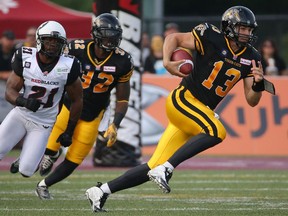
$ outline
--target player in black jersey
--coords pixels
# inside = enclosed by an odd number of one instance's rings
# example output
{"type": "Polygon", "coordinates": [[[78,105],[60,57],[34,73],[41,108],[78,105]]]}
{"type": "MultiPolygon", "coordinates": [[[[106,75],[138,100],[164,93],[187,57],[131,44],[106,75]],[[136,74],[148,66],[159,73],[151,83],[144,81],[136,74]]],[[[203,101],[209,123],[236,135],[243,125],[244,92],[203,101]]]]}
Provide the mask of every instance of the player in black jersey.
{"type": "MultiPolygon", "coordinates": [[[[86,40],[75,40],[69,43],[69,54],[77,57],[82,64],[82,73],[81,77],[83,90],[83,108],[81,116],[76,126],[71,145],[68,148],[64,161],[56,167],[53,173],[38,183],[36,190],[37,194],[40,199],[51,199],[48,188],[69,176],[82,162],[89,153],[95,142],[98,132],[98,128],[104,112],[110,101],[110,93],[113,88],[116,88],[116,105],[114,119],[103,136],[107,139],[107,146],[110,147],[116,142],[117,130],[128,108],[128,103],[130,92],[130,81],[134,68],[133,62],[129,53],[119,47],[122,37],[122,29],[117,18],[113,14],[105,13],[98,16],[94,21],[91,33],[94,39],[86,40]]],[[[60,154],[60,146],[57,142],[58,135],[63,131],[69,111],[70,101],[65,98],[63,107],[58,117],[48,142],[45,154],[40,166],[40,175],[44,176],[50,172],[54,162],[56,161],[60,154]]]]}
{"type": "Polygon", "coordinates": [[[203,151],[214,146],[223,141],[226,135],[226,130],[213,111],[219,102],[223,99],[236,83],[243,79],[244,83],[244,91],[248,104],[253,107],[257,105],[260,100],[264,86],[263,71],[260,62],[260,56],[257,51],[252,46],[253,41],[255,40],[254,31],[257,26],[254,14],[248,8],[241,6],[236,6],[228,9],[223,15],[221,30],[211,24],[205,23],[196,26],[191,32],[185,33],[175,33],[167,36],[165,40],[163,51],[164,54],[163,63],[167,70],[172,74],[183,78],[179,86],[168,95],[166,107],[169,124],[161,138],[153,155],[148,162],[131,169],[119,177],[107,183],[98,185],[90,188],[85,192],[93,211],[104,211],[103,206],[109,194],[142,184],[150,179],[158,185],[163,192],[170,193],[170,188],[168,182],[172,175],[172,170],[185,160],[190,158],[203,151]],[[193,72],[189,75],[184,75],[178,70],[178,66],[185,61],[170,61],[171,54],[178,47],[182,47],[196,51],[195,68],[193,72]]]}

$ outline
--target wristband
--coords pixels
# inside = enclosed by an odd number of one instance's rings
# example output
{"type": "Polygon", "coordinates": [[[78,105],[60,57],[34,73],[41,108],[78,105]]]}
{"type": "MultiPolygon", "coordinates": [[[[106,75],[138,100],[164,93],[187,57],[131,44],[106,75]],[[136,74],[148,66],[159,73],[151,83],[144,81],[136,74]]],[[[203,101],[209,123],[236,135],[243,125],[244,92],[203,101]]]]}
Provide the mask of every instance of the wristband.
{"type": "Polygon", "coordinates": [[[119,127],[121,122],[125,115],[122,113],[117,112],[117,114],[116,112],[114,118],[113,122],[118,129],[119,127]]]}
{"type": "Polygon", "coordinates": [[[256,92],[260,92],[265,90],[264,81],[264,79],[259,82],[255,82],[255,80],[253,80],[252,89],[252,90],[256,92]]]}

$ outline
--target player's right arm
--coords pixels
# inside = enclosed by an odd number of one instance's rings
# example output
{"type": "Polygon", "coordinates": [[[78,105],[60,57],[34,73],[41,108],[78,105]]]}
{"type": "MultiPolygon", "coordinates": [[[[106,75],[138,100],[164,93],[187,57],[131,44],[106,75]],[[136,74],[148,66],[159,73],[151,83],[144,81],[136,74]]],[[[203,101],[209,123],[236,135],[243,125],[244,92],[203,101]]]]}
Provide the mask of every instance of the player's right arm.
{"type": "Polygon", "coordinates": [[[12,72],[9,77],[7,81],[6,86],[5,97],[7,101],[14,105],[16,105],[16,100],[19,96],[20,94],[19,92],[22,88],[24,84],[24,80],[22,76],[23,71],[22,60],[22,55],[21,48],[15,52],[11,62],[12,66],[12,72]]]}
{"type": "Polygon", "coordinates": [[[171,61],[171,56],[173,52],[177,47],[181,47],[186,48],[191,50],[195,50],[195,42],[193,34],[190,32],[186,32],[188,33],[174,33],[167,36],[166,36],[163,47],[163,64],[167,71],[173,75],[175,75],[181,77],[185,77],[188,75],[183,74],[178,70],[178,66],[182,63],[186,61],[185,60],[177,61],[171,61]]]}
{"type": "Polygon", "coordinates": [[[22,88],[24,85],[23,71],[22,58],[22,48],[19,48],[14,54],[11,62],[12,68],[12,72],[7,81],[6,86],[5,97],[7,101],[14,105],[27,108],[29,110],[36,112],[39,108],[41,104],[41,101],[35,98],[26,98],[22,95],[19,93],[22,88]]]}

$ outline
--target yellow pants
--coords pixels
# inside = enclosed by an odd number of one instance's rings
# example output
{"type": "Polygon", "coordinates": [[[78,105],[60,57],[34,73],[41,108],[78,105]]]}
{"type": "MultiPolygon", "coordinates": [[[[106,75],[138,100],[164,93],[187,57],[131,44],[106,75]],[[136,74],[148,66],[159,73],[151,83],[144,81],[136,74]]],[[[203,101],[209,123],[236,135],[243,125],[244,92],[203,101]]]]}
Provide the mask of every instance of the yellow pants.
{"type": "MultiPolygon", "coordinates": [[[[79,120],[73,134],[72,143],[68,150],[66,155],[66,159],[77,164],[81,164],[82,162],[89,153],[95,142],[98,134],[98,127],[103,115],[103,111],[101,111],[98,117],[94,119],[94,120],[90,122],[79,120]]],[[[69,111],[64,105],[61,111],[58,116],[55,124],[51,133],[48,141],[47,148],[54,151],[58,151],[60,147],[60,143],[56,142],[60,134],[64,132],[67,126],[68,121],[69,117],[69,111]]]]}
{"type": "Polygon", "coordinates": [[[226,131],[223,125],[215,115],[214,111],[209,108],[202,103],[191,94],[191,92],[180,86],[180,87],[171,92],[167,99],[166,104],[166,111],[169,123],[160,140],[158,143],[157,147],[151,158],[148,162],[148,165],[151,169],[165,162],[182,146],[192,137],[196,135],[201,133],[205,133],[219,138],[224,140],[226,135],[226,131]]]}

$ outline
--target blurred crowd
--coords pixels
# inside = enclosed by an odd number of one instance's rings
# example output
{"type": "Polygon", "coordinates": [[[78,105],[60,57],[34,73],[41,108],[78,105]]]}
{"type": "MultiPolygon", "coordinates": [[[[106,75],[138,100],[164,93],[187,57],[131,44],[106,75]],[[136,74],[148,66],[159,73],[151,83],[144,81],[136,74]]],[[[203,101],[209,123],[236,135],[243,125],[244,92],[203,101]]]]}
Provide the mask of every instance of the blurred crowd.
{"type": "MultiPolygon", "coordinates": [[[[1,33],[0,44],[0,119],[0,125],[7,113],[14,107],[6,101],[5,96],[6,80],[7,82],[8,77],[12,70],[11,65],[11,60],[16,49],[22,46],[31,47],[36,47],[36,34],[37,28],[33,26],[27,29],[25,40],[17,40],[13,31],[7,30],[1,33]]],[[[146,74],[165,75],[169,74],[163,66],[163,44],[166,36],[173,33],[181,32],[177,23],[167,23],[165,27],[163,34],[154,35],[150,35],[146,32],[142,32],[142,42],[141,40],[143,73],[146,74]]],[[[288,76],[288,71],[285,59],[280,56],[277,44],[273,39],[267,38],[261,42],[258,48],[259,51],[262,56],[262,64],[265,75],[274,76],[288,76]]]]}
{"type": "MultiPolygon", "coordinates": [[[[13,31],[9,30],[2,32],[0,42],[0,105],[1,107],[0,116],[5,116],[5,113],[8,113],[11,108],[10,104],[6,102],[4,94],[5,90],[5,84],[11,71],[11,61],[13,54],[17,48],[22,47],[20,46],[36,47],[36,33],[37,27],[32,26],[26,30],[26,38],[22,41],[17,40],[13,31]]],[[[169,74],[163,66],[163,45],[165,37],[170,34],[181,31],[177,23],[169,23],[165,25],[165,29],[162,35],[150,35],[146,32],[142,32],[142,56],[143,74],[153,74],[160,75],[169,74]]],[[[284,59],[280,56],[278,48],[275,41],[273,39],[267,38],[261,42],[258,50],[262,56],[262,63],[265,75],[281,76],[288,75],[287,66],[284,59]]]]}
{"type": "MultiPolygon", "coordinates": [[[[142,57],[143,73],[148,74],[153,74],[160,75],[169,74],[163,66],[163,50],[162,50],[165,37],[170,34],[180,31],[178,23],[167,23],[165,27],[164,31],[162,35],[150,35],[146,32],[142,32],[142,57]]],[[[14,51],[21,46],[36,47],[36,41],[35,37],[37,28],[32,26],[26,30],[26,38],[22,41],[17,40],[13,31],[9,30],[4,31],[1,36],[0,43],[0,81],[6,81],[11,71],[11,61],[14,51]]],[[[262,56],[262,64],[264,69],[265,75],[288,75],[287,66],[284,59],[280,56],[278,48],[275,41],[273,39],[267,38],[261,42],[258,50],[262,56]]],[[[1,101],[1,94],[0,99],[1,101]]]]}
{"type": "Polygon", "coordinates": [[[278,47],[277,49],[276,43],[273,39],[267,38],[261,44],[259,48],[259,51],[262,57],[262,64],[264,71],[265,75],[288,75],[288,72],[286,64],[284,60],[279,54],[278,47]]]}
{"type": "Polygon", "coordinates": [[[17,48],[23,46],[36,47],[36,32],[37,28],[35,27],[30,27],[27,31],[25,40],[21,41],[18,41],[13,31],[11,30],[7,30],[3,32],[2,32],[0,40],[0,108],[1,106],[0,113],[0,123],[2,122],[4,118],[13,107],[10,103],[7,102],[5,98],[5,94],[6,82],[9,76],[12,71],[11,62],[13,55],[17,48]]]}
{"type": "Polygon", "coordinates": [[[2,33],[0,41],[0,80],[7,80],[8,76],[12,69],[11,66],[11,60],[14,53],[16,49],[22,46],[35,47],[36,47],[36,32],[37,28],[35,27],[30,27],[27,31],[25,40],[20,42],[17,41],[14,32],[10,30],[7,30],[2,33]]]}
{"type": "Polygon", "coordinates": [[[164,38],[168,35],[174,33],[179,32],[179,28],[178,24],[174,23],[169,23],[165,25],[165,29],[163,33],[163,35],[154,35],[150,38],[147,32],[143,32],[142,35],[142,56],[143,72],[146,74],[153,74],[160,75],[169,74],[166,70],[163,65],[163,48],[164,38]]]}
{"type": "MultiPolygon", "coordinates": [[[[154,74],[159,75],[168,74],[168,73],[163,66],[162,61],[163,54],[162,49],[164,40],[166,36],[172,33],[179,32],[180,30],[178,24],[174,23],[169,23],[165,25],[165,30],[162,35],[152,35],[151,38],[147,32],[142,32],[142,61],[144,70],[143,70],[145,74],[154,74]]],[[[280,56],[278,48],[275,41],[273,39],[267,38],[261,42],[258,49],[262,57],[262,64],[264,71],[265,75],[275,75],[277,76],[288,75],[288,71],[287,66],[284,59],[280,56]]]]}

